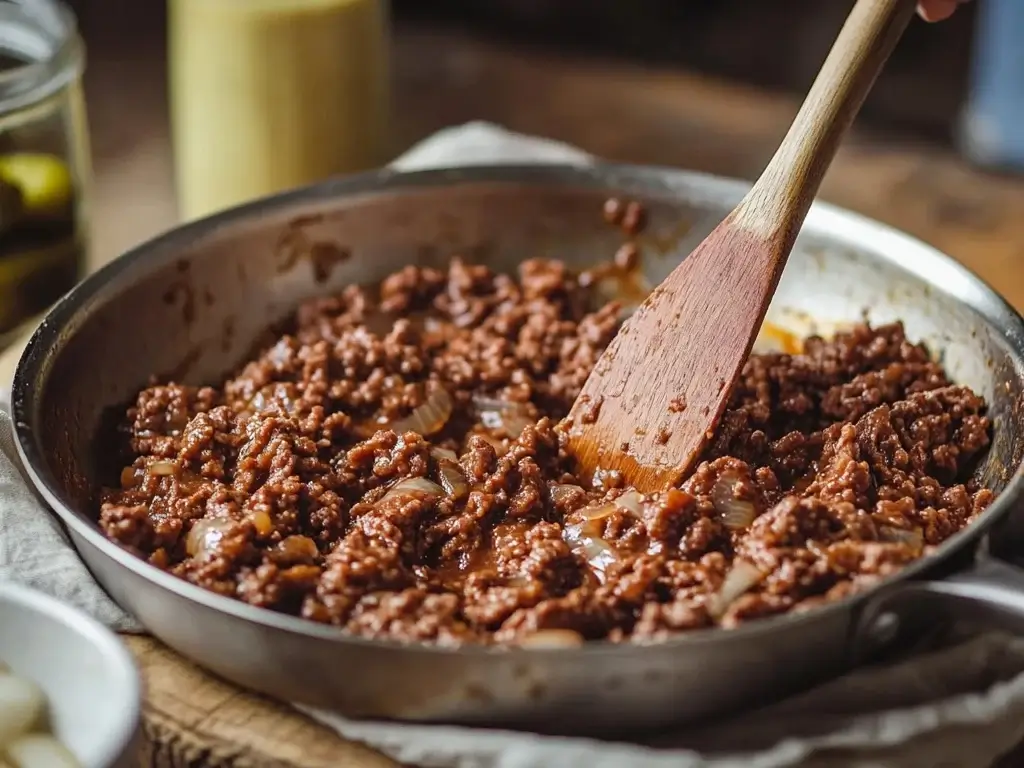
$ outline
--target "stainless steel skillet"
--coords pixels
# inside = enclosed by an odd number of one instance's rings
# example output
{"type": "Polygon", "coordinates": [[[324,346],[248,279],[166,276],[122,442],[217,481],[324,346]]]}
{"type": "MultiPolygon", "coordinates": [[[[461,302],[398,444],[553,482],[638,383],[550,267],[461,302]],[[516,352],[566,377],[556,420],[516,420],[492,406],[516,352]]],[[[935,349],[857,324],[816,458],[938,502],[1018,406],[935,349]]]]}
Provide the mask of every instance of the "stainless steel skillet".
{"type": "Polygon", "coordinates": [[[117,478],[105,448],[110,420],[155,371],[192,383],[216,381],[245,357],[260,332],[306,297],[376,280],[410,262],[441,264],[456,253],[505,271],[526,256],[547,255],[583,266],[609,257],[622,237],[600,219],[602,201],[612,193],[646,202],[650,221],[643,242],[645,274],[653,285],[690,249],[686,231],[701,233],[734,206],[745,190],[744,183],[671,170],[604,165],[595,167],[518,166],[368,175],[344,179],[266,199],[181,228],[142,245],[84,281],[54,308],[30,341],[16,371],[12,403],[19,449],[36,486],[64,521],[76,546],[100,582],[158,638],[219,675],[273,696],[358,716],[453,721],[607,735],[689,721],[771,701],[854,666],[877,646],[897,641],[920,612],[979,610],[1024,618],[1024,572],[985,553],[994,523],[1009,523],[1022,495],[1024,344],[1023,320],[987,286],[940,252],[886,227],[830,206],[817,204],[810,214],[768,317],[777,324],[801,332],[856,320],[866,311],[872,322],[903,319],[910,335],[940,351],[951,375],[987,397],[995,423],[994,444],[979,474],[1000,496],[977,523],[897,578],[868,593],[816,611],[759,621],[732,631],[700,631],[650,647],[596,643],[572,650],[443,649],[358,639],[326,627],[222,598],[174,578],[137,559],[104,538],[93,523],[92,495],[99,482],[117,478]]]}

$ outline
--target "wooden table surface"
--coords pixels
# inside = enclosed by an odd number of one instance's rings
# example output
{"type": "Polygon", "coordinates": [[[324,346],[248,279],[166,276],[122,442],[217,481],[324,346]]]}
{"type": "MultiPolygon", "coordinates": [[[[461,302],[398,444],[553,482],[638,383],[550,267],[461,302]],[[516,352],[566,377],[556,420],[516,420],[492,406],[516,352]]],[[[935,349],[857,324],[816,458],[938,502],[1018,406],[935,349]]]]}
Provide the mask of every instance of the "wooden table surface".
{"type": "MultiPolygon", "coordinates": [[[[685,74],[511,51],[492,44],[465,41],[451,33],[399,30],[396,41],[396,151],[444,125],[484,118],[521,131],[556,137],[604,157],[634,162],[664,164],[748,178],[755,178],[782,135],[797,106],[795,100],[685,74]]],[[[1017,307],[1024,307],[1024,180],[997,177],[973,170],[946,151],[899,144],[860,132],[841,150],[823,187],[822,197],[899,227],[947,251],[996,287],[1017,307]]],[[[394,766],[393,762],[371,750],[346,741],[292,711],[210,677],[149,638],[127,638],[145,676],[146,692],[144,765],[160,766],[228,766],[297,768],[394,766]]],[[[140,45],[109,57],[94,49],[88,83],[96,171],[93,267],[175,223],[160,46],[140,45]]],[[[0,357],[0,374],[9,376],[21,345],[0,357]]]]}

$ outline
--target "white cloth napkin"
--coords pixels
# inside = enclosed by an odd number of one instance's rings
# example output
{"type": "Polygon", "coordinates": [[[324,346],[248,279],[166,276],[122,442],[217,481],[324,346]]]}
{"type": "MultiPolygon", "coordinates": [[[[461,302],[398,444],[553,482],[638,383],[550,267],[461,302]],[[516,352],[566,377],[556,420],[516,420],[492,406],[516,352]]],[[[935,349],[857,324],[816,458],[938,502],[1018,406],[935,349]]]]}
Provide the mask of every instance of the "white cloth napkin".
{"type": "MultiPolygon", "coordinates": [[[[692,730],[681,730],[642,745],[540,736],[499,730],[355,721],[322,712],[308,712],[347,738],[365,742],[402,763],[431,768],[743,768],[781,768],[791,766],[849,766],[857,768],[983,768],[1024,739],[1024,639],[998,633],[949,632],[942,643],[899,662],[863,669],[769,708],[692,730]]],[[[0,578],[23,583],[57,596],[122,631],[139,631],[138,625],[106,597],[75,554],[60,527],[25,481],[12,440],[10,418],[0,409],[0,578]]],[[[564,144],[517,135],[484,123],[472,123],[435,133],[393,163],[400,170],[480,163],[538,161],[589,163],[592,157],[564,144]]]]}

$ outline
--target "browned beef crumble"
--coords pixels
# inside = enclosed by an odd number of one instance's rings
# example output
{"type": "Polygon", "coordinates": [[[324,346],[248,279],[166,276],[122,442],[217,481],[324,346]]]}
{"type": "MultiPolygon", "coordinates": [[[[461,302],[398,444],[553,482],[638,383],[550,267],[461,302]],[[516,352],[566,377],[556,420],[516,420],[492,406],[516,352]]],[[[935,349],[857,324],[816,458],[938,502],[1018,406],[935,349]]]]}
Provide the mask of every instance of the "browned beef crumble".
{"type": "Polygon", "coordinates": [[[522,263],[517,279],[455,260],[446,272],[407,266],[374,289],[350,288],[337,296],[308,302],[297,311],[294,333],[283,336],[219,388],[161,384],[140,391],[126,426],[135,460],[101,502],[100,524],[109,537],[181,578],[246,603],[335,625],[362,636],[445,643],[578,642],[580,638],[645,641],[716,624],[727,628],[753,618],[808,608],[870,586],[915,560],[971,522],[993,497],[963,481],[970,463],[990,442],[982,398],[953,384],[924,347],[906,340],[902,326],[856,327],[831,339],[808,338],[799,353],[754,354],[746,365],[713,444],[694,474],[674,490],[645,497],[629,490],[584,488],[575,480],[559,424],[618,325],[620,309],[614,302],[591,311],[592,289],[557,260],[522,263]]]}

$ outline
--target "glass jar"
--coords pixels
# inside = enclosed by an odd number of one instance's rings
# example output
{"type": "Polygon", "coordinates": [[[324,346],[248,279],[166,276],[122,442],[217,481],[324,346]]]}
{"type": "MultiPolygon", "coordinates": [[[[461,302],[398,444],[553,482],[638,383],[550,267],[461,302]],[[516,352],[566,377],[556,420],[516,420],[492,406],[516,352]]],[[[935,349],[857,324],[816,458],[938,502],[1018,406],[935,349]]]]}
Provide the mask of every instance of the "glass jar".
{"type": "Polygon", "coordinates": [[[179,215],[189,220],[258,197],[344,173],[368,169],[386,161],[388,148],[388,9],[386,0],[169,0],[170,111],[179,215]]]}
{"type": "Polygon", "coordinates": [[[54,0],[0,0],[0,344],[7,345],[26,322],[35,318],[78,282],[84,269],[88,235],[86,224],[86,200],[90,177],[88,142],[81,78],[84,67],[84,48],[71,10],[54,0]]]}

